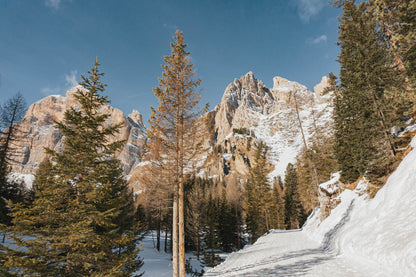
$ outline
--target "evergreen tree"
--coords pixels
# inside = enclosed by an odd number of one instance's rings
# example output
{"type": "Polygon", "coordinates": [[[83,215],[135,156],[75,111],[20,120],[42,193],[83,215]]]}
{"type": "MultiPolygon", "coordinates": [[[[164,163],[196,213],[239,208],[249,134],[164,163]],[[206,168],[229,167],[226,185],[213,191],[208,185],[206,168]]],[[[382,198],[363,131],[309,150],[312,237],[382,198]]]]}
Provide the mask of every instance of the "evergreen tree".
{"type": "Polygon", "coordinates": [[[340,75],[340,82],[338,86],[334,106],[335,140],[335,150],[341,173],[342,181],[351,182],[364,175],[368,171],[373,172],[377,176],[386,172],[376,172],[388,168],[392,162],[396,152],[395,144],[389,132],[395,120],[401,117],[398,113],[400,103],[395,96],[394,89],[402,80],[393,64],[392,57],[389,53],[384,37],[368,9],[367,2],[356,6],[352,0],[340,3],[344,12],[340,19],[341,23],[339,29],[339,45],[341,49],[338,60],[341,66],[340,75]]]}
{"type": "Polygon", "coordinates": [[[124,141],[110,142],[111,137],[120,130],[121,124],[107,126],[105,122],[109,115],[101,112],[101,108],[108,103],[107,97],[99,94],[104,91],[106,85],[99,80],[102,75],[98,69],[99,64],[97,60],[86,77],[82,76],[81,87],[74,95],[79,105],[66,110],[63,122],[57,122],[56,126],[65,138],[62,153],[47,149],[50,158],[41,165],[36,175],[34,202],[29,208],[19,204],[11,204],[14,218],[14,226],[10,228],[10,236],[18,247],[14,249],[8,247],[4,255],[4,267],[9,268],[14,276],[132,276],[142,263],[137,257],[139,249],[136,244],[138,232],[133,219],[133,197],[126,184],[119,161],[114,157],[114,153],[123,145],[124,141]]]}
{"type": "Polygon", "coordinates": [[[285,213],[284,204],[283,200],[281,196],[281,190],[279,182],[278,182],[274,184],[272,192],[272,203],[271,210],[272,208],[271,217],[271,228],[276,229],[285,229],[285,213]]]}
{"type": "Polygon", "coordinates": [[[163,160],[163,168],[168,171],[173,180],[171,184],[173,187],[173,220],[172,231],[173,253],[173,276],[185,276],[185,238],[184,215],[184,193],[185,169],[189,164],[195,153],[197,142],[197,119],[201,112],[195,111],[201,96],[196,90],[200,83],[200,80],[193,80],[195,73],[189,57],[189,53],[185,49],[187,45],[185,44],[182,32],[177,31],[174,37],[174,41],[171,45],[171,55],[163,57],[166,64],[162,65],[163,71],[158,87],[154,88],[154,92],[159,102],[157,110],[152,108],[151,127],[149,131],[149,136],[158,139],[163,147],[163,153],[168,157],[163,160]]]}
{"type": "Polygon", "coordinates": [[[287,229],[300,228],[306,218],[305,212],[301,204],[298,189],[298,180],[297,176],[296,169],[290,162],[286,168],[285,181],[285,194],[284,198],[285,206],[285,225],[287,229]]]}
{"type": "Polygon", "coordinates": [[[238,239],[238,236],[236,228],[238,221],[235,211],[231,206],[228,201],[225,194],[225,190],[224,189],[220,199],[219,208],[219,225],[218,223],[219,228],[218,232],[222,250],[226,252],[230,252],[237,247],[236,243],[238,239]]]}
{"type": "Polygon", "coordinates": [[[373,0],[368,3],[375,19],[379,23],[380,29],[384,35],[389,48],[393,56],[395,65],[398,67],[401,73],[406,75],[405,88],[400,94],[408,94],[409,100],[415,103],[415,97],[416,65],[416,1],[382,0],[373,0]]]}
{"type": "Polygon", "coordinates": [[[215,253],[215,249],[217,249],[219,245],[219,237],[218,233],[220,213],[219,215],[218,210],[218,202],[213,197],[211,193],[209,193],[206,203],[205,218],[205,222],[204,235],[205,233],[204,241],[205,245],[204,256],[204,262],[206,266],[212,267],[218,264],[218,258],[215,253]]]}
{"type": "Polygon", "coordinates": [[[267,168],[267,146],[262,142],[255,144],[256,152],[253,166],[250,172],[249,179],[247,180],[246,189],[247,196],[246,221],[248,230],[251,236],[252,243],[259,237],[270,230],[270,217],[272,201],[271,192],[271,188],[267,176],[268,173],[267,168]]]}

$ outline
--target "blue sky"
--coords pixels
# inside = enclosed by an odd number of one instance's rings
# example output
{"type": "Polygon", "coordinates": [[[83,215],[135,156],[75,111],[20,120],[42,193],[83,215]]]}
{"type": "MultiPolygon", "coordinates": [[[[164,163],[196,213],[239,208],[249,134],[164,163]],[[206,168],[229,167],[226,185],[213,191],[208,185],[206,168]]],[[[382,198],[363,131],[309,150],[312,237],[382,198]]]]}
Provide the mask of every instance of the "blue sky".
{"type": "Polygon", "coordinates": [[[170,43],[176,29],[182,30],[197,73],[202,82],[203,103],[209,102],[212,109],[219,102],[227,85],[249,71],[253,71],[255,77],[271,88],[273,76],[279,76],[304,84],[310,89],[330,72],[337,73],[339,68],[336,62],[338,50],[336,43],[339,10],[328,5],[326,0],[139,0],[135,1],[119,0],[0,0],[0,103],[4,101],[20,90],[29,104],[51,94],[63,94],[89,69],[97,55],[102,65],[101,70],[106,74],[102,81],[109,83],[106,92],[113,105],[128,114],[135,108],[147,119],[150,113],[149,106],[157,106],[157,101],[152,91],[162,73],[163,56],[170,53],[170,43]]]}

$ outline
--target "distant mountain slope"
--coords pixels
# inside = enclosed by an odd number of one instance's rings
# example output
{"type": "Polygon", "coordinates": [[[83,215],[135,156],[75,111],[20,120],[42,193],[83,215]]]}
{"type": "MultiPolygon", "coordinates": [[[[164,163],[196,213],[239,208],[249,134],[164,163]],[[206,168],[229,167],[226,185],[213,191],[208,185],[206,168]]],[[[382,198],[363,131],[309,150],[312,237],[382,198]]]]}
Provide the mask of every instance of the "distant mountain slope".
{"type": "MultiPolygon", "coordinates": [[[[58,130],[54,127],[54,121],[62,121],[66,109],[78,105],[72,94],[78,89],[83,89],[79,86],[68,90],[65,97],[58,95],[52,95],[38,101],[30,106],[23,119],[19,124],[20,128],[24,133],[24,138],[17,146],[16,161],[12,166],[12,171],[16,173],[25,174],[34,174],[39,164],[45,157],[44,147],[59,150],[62,146],[62,137],[58,130]]],[[[143,124],[142,116],[136,111],[126,117],[123,112],[108,105],[102,108],[102,113],[108,113],[111,115],[106,122],[108,124],[115,124],[120,122],[124,122],[121,132],[112,140],[126,140],[126,144],[118,156],[125,170],[125,174],[129,174],[132,168],[140,162],[140,157],[144,142],[146,129],[143,124]]]]}
{"type": "Polygon", "coordinates": [[[413,214],[416,210],[416,137],[410,142],[413,149],[404,159],[373,199],[368,199],[363,192],[366,180],[362,180],[354,191],[346,190],[339,196],[341,202],[322,223],[319,218],[319,209],[312,214],[301,230],[293,230],[289,231],[275,230],[259,239],[255,244],[230,255],[225,262],[207,272],[206,276],[384,276],[416,276],[416,218],[413,214]]]}

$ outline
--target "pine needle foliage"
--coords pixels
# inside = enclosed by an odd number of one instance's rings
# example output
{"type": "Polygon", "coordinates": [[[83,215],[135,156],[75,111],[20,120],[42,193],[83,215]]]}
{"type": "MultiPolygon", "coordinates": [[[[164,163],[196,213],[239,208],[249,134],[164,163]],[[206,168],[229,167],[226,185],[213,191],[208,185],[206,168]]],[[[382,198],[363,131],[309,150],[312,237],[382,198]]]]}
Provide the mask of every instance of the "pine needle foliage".
{"type": "Polygon", "coordinates": [[[249,177],[247,181],[246,188],[247,201],[246,208],[246,218],[247,228],[253,243],[259,237],[270,230],[270,219],[272,208],[272,199],[271,186],[267,177],[268,173],[267,168],[267,147],[263,141],[255,144],[256,151],[254,161],[254,165],[251,169],[249,177]]]}
{"type": "Polygon", "coordinates": [[[133,218],[134,210],[132,194],[129,190],[123,176],[120,162],[114,157],[114,153],[121,148],[125,141],[110,142],[112,138],[119,130],[123,123],[113,125],[105,123],[110,115],[102,112],[101,108],[109,102],[106,96],[100,96],[107,85],[99,81],[103,74],[98,70],[99,64],[97,59],[92,69],[83,77],[80,86],[74,95],[79,105],[66,110],[63,122],[56,122],[56,126],[64,138],[62,153],[49,149],[45,149],[50,157],[40,167],[35,178],[35,197],[32,205],[28,207],[11,203],[14,226],[10,228],[10,237],[17,247],[7,247],[2,255],[3,266],[9,269],[10,274],[14,276],[133,276],[143,263],[137,256],[139,249],[137,243],[138,229],[133,218]]]}
{"type": "Polygon", "coordinates": [[[298,189],[298,179],[297,175],[296,168],[293,164],[289,163],[286,169],[285,176],[285,193],[284,197],[285,209],[285,225],[287,229],[291,229],[300,228],[306,219],[306,214],[302,205],[300,201],[300,195],[298,189]]]}
{"type": "Polygon", "coordinates": [[[389,173],[392,164],[397,151],[394,140],[389,131],[403,116],[405,101],[402,101],[401,86],[404,80],[398,69],[394,64],[394,57],[391,53],[385,35],[373,16],[372,8],[365,2],[358,5],[351,1],[341,1],[340,5],[343,9],[343,14],[340,18],[339,35],[339,45],[341,49],[338,60],[341,66],[340,75],[340,82],[336,89],[334,105],[335,151],[340,168],[342,182],[352,182],[361,176],[366,175],[372,180],[389,173]]]}

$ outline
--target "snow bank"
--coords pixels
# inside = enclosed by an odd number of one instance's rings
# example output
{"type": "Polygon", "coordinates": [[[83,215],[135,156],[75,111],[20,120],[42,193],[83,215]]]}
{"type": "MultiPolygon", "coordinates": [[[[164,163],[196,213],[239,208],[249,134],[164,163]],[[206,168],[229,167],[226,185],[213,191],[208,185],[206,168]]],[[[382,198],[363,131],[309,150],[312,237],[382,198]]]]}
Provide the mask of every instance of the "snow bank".
{"type": "Polygon", "coordinates": [[[331,179],[328,181],[319,185],[320,188],[326,191],[331,195],[332,195],[337,192],[338,192],[339,188],[337,185],[337,184],[339,181],[340,177],[340,173],[338,172],[333,174],[332,173],[331,179]]]}
{"type": "Polygon", "coordinates": [[[205,276],[332,276],[416,276],[416,218],[414,214],[416,210],[416,136],[411,143],[413,149],[403,160],[399,166],[372,200],[363,193],[368,183],[364,178],[354,191],[346,190],[339,195],[340,203],[322,223],[319,219],[319,209],[315,210],[310,216],[302,229],[288,231],[274,230],[259,239],[256,243],[230,255],[224,263],[208,271],[205,276]]]}

